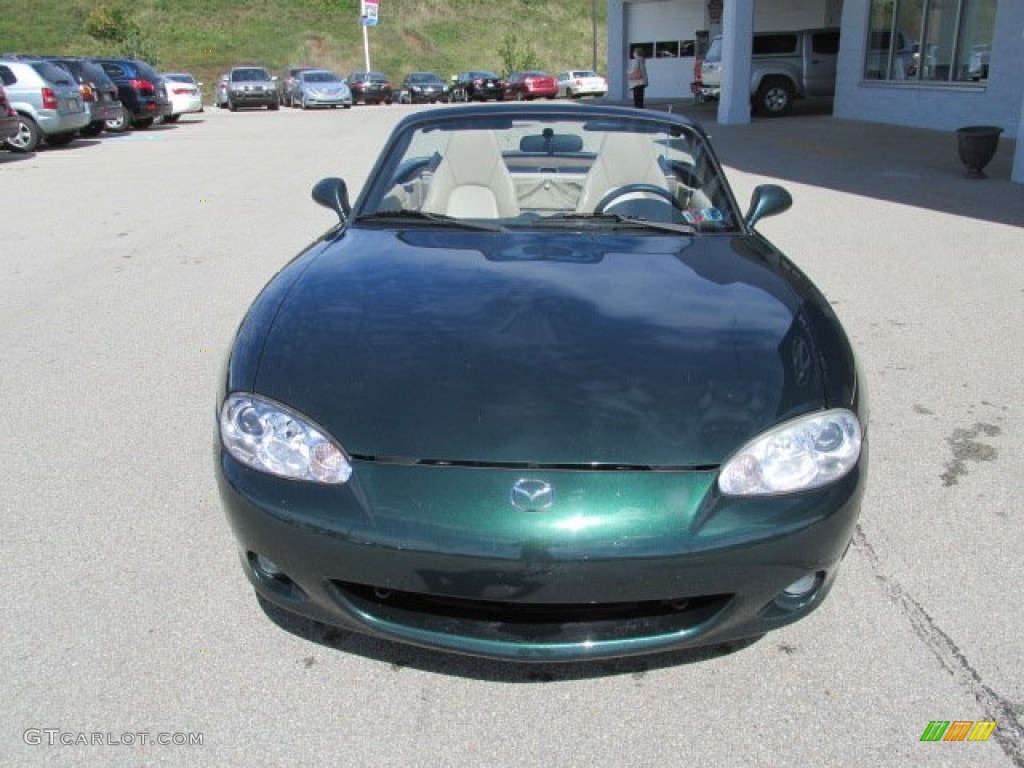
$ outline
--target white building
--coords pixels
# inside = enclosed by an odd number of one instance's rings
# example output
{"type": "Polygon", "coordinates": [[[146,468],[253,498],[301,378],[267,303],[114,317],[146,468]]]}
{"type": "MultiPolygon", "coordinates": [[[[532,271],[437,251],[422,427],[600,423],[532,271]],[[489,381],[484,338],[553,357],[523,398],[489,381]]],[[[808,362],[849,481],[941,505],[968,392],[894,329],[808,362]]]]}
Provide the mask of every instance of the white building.
{"type": "MultiPolygon", "coordinates": [[[[646,52],[650,98],[690,99],[695,55],[704,38],[723,35],[723,57],[728,63],[718,110],[719,123],[741,123],[750,121],[749,92],[751,33],[838,25],[841,30],[834,113],[838,117],[950,131],[966,125],[997,125],[1011,138],[1024,137],[1024,0],[704,0],[608,0],[609,96],[628,100],[624,70],[628,52],[638,45],[646,52]]],[[[1018,141],[1012,174],[1013,181],[1024,183],[1024,141],[1018,141]]]]}

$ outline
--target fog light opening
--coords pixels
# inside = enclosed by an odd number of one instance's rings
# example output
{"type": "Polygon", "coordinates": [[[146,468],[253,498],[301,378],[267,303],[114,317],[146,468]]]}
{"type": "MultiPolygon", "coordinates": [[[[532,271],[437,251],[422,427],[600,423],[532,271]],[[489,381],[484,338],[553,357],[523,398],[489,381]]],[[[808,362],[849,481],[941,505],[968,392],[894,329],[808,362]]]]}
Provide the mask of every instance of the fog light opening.
{"type": "Polygon", "coordinates": [[[290,580],[281,568],[276,563],[265,556],[258,553],[250,553],[250,562],[254,570],[262,577],[267,580],[286,582],[290,582],[290,580]]]}
{"type": "Polygon", "coordinates": [[[820,585],[822,578],[820,572],[816,572],[807,574],[793,582],[783,590],[783,595],[788,598],[799,599],[807,597],[820,585]]]}

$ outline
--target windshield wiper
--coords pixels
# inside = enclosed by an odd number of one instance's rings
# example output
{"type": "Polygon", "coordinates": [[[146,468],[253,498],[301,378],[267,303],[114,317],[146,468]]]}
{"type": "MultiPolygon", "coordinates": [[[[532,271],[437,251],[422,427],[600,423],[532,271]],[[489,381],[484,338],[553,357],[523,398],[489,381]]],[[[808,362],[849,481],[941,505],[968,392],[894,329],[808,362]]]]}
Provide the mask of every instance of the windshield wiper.
{"type": "Polygon", "coordinates": [[[613,225],[612,228],[643,229],[685,234],[696,235],[696,229],[693,225],[652,220],[640,217],[628,216],[612,213],[564,213],[556,215],[541,217],[531,224],[540,225],[546,222],[558,223],[587,221],[613,225]]]}
{"type": "Polygon", "coordinates": [[[461,219],[437,213],[404,209],[398,210],[385,210],[360,216],[353,220],[359,223],[385,221],[393,223],[427,222],[452,227],[480,231],[498,232],[503,231],[503,227],[497,224],[461,219]]]}

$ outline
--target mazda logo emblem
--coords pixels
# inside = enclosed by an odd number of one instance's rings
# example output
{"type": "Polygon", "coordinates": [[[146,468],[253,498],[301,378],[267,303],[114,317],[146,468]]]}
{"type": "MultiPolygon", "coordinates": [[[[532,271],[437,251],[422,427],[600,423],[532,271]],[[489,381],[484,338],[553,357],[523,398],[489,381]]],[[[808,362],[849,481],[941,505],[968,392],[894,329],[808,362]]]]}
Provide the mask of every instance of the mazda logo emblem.
{"type": "Polygon", "coordinates": [[[542,512],[551,508],[554,502],[552,485],[542,480],[524,478],[517,481],[512,487],[510,500],[513,507],[520,511],[527,512],[542,512]]]}

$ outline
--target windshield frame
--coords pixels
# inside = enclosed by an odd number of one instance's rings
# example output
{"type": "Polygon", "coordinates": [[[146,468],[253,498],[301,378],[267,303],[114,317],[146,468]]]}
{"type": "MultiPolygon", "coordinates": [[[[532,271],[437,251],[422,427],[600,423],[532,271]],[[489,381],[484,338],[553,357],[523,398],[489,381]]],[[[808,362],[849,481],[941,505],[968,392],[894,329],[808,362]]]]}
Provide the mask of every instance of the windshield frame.
{"type": "MultiPolygon", "coordinates": [[[[694,228],[697,234],[747,232],[747,228],[726,177],[704,131],[689,119],[664,113],[642,113],[619,107],[567,105],[524,109],[519,105],[442,107],[410,115],[396,125],[355,204],[348,224],[358,226],[358,221],[389,210],[418,210],[417,206],[393,199],[397,186],[410,183],[435,172],[447,147],[447,137],[458,131],[495,131],[502,157],[513,178],[525,182],[549,171],[553,180],[566,181],[568,189],[582,183],[602,141],[610,134],[649,134],[667,162],[659,158],[660,167],[665,168],[674,194],[679,190],[671,183],[689,171],[671,159],[683,159],[692,150],[694,171],[704,183],[693,188],[706,193],[702,200],[711,201],[698,207],[676,205],[672,217],[662,213],[651,216],[651,202],[634,210],[601,210],[594,213],[621,213],[619,223],[611,217],[566,216],[580,212],[571,204],[542,211],[522,206],[520,215],[484,217],[476,220],[512,230],[528,229],[556,231],[555,219],[565,226],[574,221],[580,229],[621,228],[624,221],[652,221],[651,231],[665,232],[667,227],[653,226],[659,222],[694,228]],[[545,127],[551,127],[563,157],[550,158],[533,150],[545,127]],[[556,160],[569,169],[563,178],[558,176],[556,160]],[[531,136],[529,147],[521,139],[511,146],[512,138],[531,136]],[[575,125],[581,136],[562,133],[575,125]],[[428,138],[437,144],[436,152],[430,153],[428,138]]],[[[381,227],[379,217],[373,227],[381,227]]]]}

